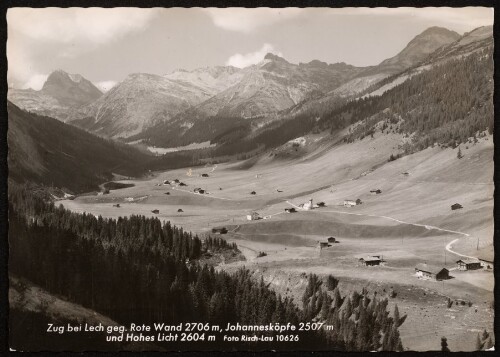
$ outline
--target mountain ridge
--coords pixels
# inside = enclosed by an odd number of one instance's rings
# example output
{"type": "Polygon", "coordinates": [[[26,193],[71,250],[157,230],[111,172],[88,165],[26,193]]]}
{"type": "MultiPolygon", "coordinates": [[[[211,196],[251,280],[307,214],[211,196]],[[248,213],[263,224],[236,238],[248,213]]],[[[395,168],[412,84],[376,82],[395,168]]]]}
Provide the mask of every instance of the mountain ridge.
{"type": "MultiPolygon", "coordinates": [[[[375,66],[357,67],[342,62],[330,64],[319,60],[295,64],[273,53],[267,53],[261,62],[241,69],[231,66],[204,67],[191,70],[179,69],[163,75],[140,73],[131,74],[109,91],[82,105],[60,105],[70,85],[86,83],[84,78],[78,75],[63,75],[59,70],[50,75],[41,92],[27,91],[18,95],[22,100],[12,101],[25,109],[51,116],[50,106],[53,107],[54,116],[89,131],[106,137],[121,138],[147,139],[150,132],[176,128],[181,135],[199,124],[204,127],[211,117],[237,118],[246,120],[259,121],[259,125],[281,118],[282,114],[304,103],[313,102],[315,97],[325,101],[335,101],[353,97],[391,76],[409,69],[450,45],[479,32],[479,39],[485,36],[478,28],[462,36],[453,31],[434,25],[414,37],[399,53],[375,66]]],[[[215,119],[210,125],[219,125],[215,119]]],[[[448,52],[442,52],[442,56],[448,56],[448,52]]]]}
{"type": "Polygon", "coordinates": [[[40,90],[28,89],[16,89],[10,88],[8,91],[8,100],[20,107],[26,110],[42,115],[52,116],[59,120],[66,121],[73,111],[82,106],[96,101],[103,93],[91,82],[79,74],[71,74],[59,69],[51,73],[40,90]]]}

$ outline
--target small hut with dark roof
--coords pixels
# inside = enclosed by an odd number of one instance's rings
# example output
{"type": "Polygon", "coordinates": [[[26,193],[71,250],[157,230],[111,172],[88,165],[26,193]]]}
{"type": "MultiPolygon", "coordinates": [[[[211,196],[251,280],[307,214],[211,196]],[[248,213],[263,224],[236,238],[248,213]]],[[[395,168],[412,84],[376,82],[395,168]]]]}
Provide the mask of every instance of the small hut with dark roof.
{"type": "Polygon", "coordinates": [[[416,276],[423,279],[442,280],[449,278],[449,273],[448,269],[436,266],[425,264],[427,263],[420,263],[416,265],[415,270],[416,276]]]}

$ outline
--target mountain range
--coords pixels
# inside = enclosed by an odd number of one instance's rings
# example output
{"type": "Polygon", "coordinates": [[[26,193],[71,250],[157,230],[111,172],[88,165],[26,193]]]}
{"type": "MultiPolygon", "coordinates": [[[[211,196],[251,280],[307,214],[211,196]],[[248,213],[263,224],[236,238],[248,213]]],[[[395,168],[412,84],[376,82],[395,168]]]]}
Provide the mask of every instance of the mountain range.
{"type": "Polygon", "coordinates": [[[71,75],[59,70],[52,73],[40,91],[10,89],[8,99],[21,108],[31,112],[56,118],[102,136],[130,140],[140,140],[165,146],[173,146],[199,141],[210,140],[232,128],[259,128],[271,122],[287,118],[290,113],[297,113],[318,105],[347,100],[372,93],[391,82],[396,85],[411,77],[408,73],[442,61],[476,51],[492,43],[492,26],[477,29],[461,36],[453,31],[438,27],[431,27],[417,36],[399,53],[375,66],[357,67],[343,63],[328,64],[317,60],[306,63],[294,64],[270,52],[260,63],[241,69],[230,66],[206,67],[190,71],[180,70],[164,75],[140,73],[132,74],[103,95],[90,81],[79,75],[71,75]]]}

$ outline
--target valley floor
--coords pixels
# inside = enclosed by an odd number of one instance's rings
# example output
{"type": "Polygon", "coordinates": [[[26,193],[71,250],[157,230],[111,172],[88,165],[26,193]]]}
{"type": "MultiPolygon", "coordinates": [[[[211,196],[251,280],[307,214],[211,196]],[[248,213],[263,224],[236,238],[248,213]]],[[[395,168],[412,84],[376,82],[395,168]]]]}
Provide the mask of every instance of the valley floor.
{"type": "Polygon", "coordinates": [[[462,150],[464,157],[458,160],[456,150],[433,147],[388,163],[389,154],[396,153],[403,137],[396,135],[377,135],[373,138],[366,138],[351,144],[307,138],[308,143],[300,156],[295,155],[292,145],[248,163],[223,164],[157,173],[151,179],[119,181],[136,186],[117,190],[103,196],[83,196],[60,202],[70,210],[115,218],[135,214],[158,217],[200,235],[209,234],[214,227],[226,227],[229,231],[224,238],[237,244],[248,260],[219,265],[220,269],[233,270],[244,266],[263,276],[281,294],[293,296],[298,302],[307,282],[306,273],[336,276],[343,290],[360,290],[364,287],[384,297],[392,288],[398,295],[389,299],[391,305],[396,303],[402,313],[409,315],[400,329],[404,348],[418,351],[440,349],[440,336],[447,336],[450,350],[474,350],[477,333],[485,329],[491,332],[493,328],[493,272],[487,269],[465,272],[455,270],[457,260],[462,256],[476,257],[479,252],[493,252],[493,144],[491,136],[462,150]],[[415,265],[424,262],[450,269],[451,280],[437,282],[420,280],[415,277],[415,265]],[[381,255],[386,262],[384,266],[367,267],[359,265],[358,259],[368,255],[381,255]],[[324,202],[326,207],[304,211],[299,206],[312,198],[314,203],[324,202]],[[317,243],[331,236],[340,242],[320,251],[317,243]],[[473,302],[472,306],[462,305],[445,306],[448,298],[473,302]],[[343,207],[346,199],[359,199],[364,203],[351,207],[343,207]],[[250,221],[245,217],[254,211],[266,219],[250,221]],[[184,182],[187,186],[163,185],[163,180],[184,182]],[[464,208],[452,211],[449,206],[458,202],[464,208]],[[194,193],[195,187],[205,189],[209,194],[194,193]],[[285,208],[297,208],[298,213],[286,213],[285,208]],[[382,193],[374,195],[369,190],[380,189],[382,193]],[[257,257],[260,252],[265,252],[267,256],[257,257]]]}

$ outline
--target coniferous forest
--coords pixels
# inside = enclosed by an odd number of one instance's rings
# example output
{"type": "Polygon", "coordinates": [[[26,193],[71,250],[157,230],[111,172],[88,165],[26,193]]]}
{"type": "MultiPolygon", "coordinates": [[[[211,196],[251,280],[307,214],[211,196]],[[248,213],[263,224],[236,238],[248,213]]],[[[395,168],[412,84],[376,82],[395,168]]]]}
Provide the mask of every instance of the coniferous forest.
{"type": "MultiPolygon", "coordinates": [[[[387,300],[380,300],[365,291],[342,297],[334,277],[325,283],[314,275],[310,276],[300,309],[292,299],[283,298],[244,268],[232,275],[196,261],[204,251],[237,250],[237,246],[217,237],[203,240],[167,223],[163,224],[157,219],[134,216],[129,218],[105,219],[91,215],[74,213],[45,200],[23,187],[12,187],[9,205],[10,274],[34,283],[52,294],[96,311],[126,326],[131,323],[146,324],[161,322],[168,324],[196,321],[224,326],[228,323],[238,323],[244,325],[265,325],[271,323],[295,324],[321,322],[334,326],[334,330],[300,331],[300,342],[283,341],[281,349],[375,350],[403,350],[397,327],[404,321],[397,314],[391,317],[387,309],[387,300]]],[[[201,349],[240,349],[256,350],[269,349],[265,342],[225,343],[199,341],[189,346],[201,349]]],[[[14,310],[14,314],[31,319],[36,326],[43,326],[43,316],[14,310]]],[[[44,331],[31,331],[36,336],[31,341],[43,340],[44,331]]],[[[73,346],[71,340],[58,345],[78,349],[82,341],[73,346]]],[[[169,342],[168,349],[186,348],[169,342]]],[[[92,345],[105,348],[101,341],[92,345]]],[[[277,333],[268,331],[263,334],[272,336],[277,333]]],[[[111,343],[110,349],[119,348],[111,343]]]]}
{"type": "Polygon", "coordinates": [[[493,108],[493,54],[491,49],[486,49],[461,59],[454,59],[413,76],[404,82],[387,91],[383,95],[376,97],[366,97],[352,101],[332,111],[321,119],[318,125],[324,129],[329,127],[334,129],[360,121],[358,125],[345,140],[352,141],[370,135],[377,129],[385,133],[416,134],[412,144],[414,150],[421,150],[436,143],[454,147],[487,130],[492,134],[494,121],[493,108]],[[383,122],[383,127],[374,127],[378,122],[383,122]]]}

